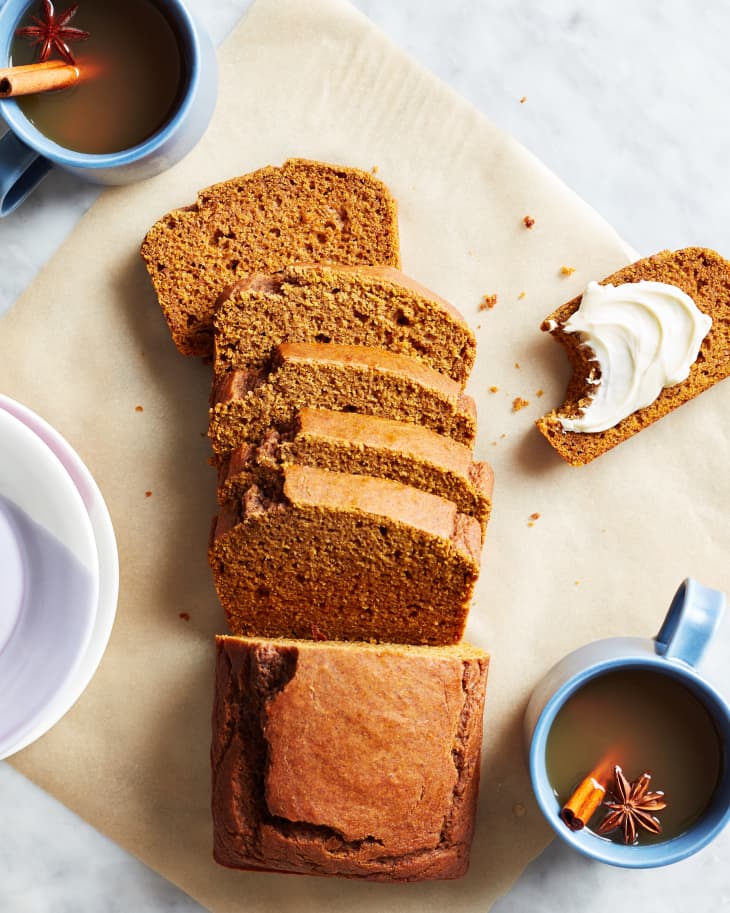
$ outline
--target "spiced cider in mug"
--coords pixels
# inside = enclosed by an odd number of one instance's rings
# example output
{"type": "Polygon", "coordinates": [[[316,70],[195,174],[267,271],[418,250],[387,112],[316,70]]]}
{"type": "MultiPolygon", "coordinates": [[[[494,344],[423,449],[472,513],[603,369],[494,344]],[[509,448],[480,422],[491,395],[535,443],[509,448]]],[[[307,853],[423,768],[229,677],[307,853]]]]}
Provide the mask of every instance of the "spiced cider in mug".
{"type": "Polygon", "coordinates": [[[187,79],[185,54],[173,19],[153,0],[80,0],[74,5],[55,6],[48,0],[33,0],[17,25],[10,48],[11,66],[26,65],[44,59],[56,59],[74,63],[79,69],[79,81],[70,88],[21,97],[16,101],[25,117],[48,139],[70,150],[90,154],[114,153],[137,146],[161,129],[175,114],[185,90],[187,79]]]}

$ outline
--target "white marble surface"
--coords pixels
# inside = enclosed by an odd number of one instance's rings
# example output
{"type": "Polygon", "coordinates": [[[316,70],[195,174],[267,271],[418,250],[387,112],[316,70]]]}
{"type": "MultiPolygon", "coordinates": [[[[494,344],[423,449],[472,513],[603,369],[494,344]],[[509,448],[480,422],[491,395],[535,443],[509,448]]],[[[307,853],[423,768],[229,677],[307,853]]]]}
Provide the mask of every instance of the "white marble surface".
{"type": "MultiPolygon", "coordinates": [[[[355,0],[356,5],[403,47],[521,141],[596,208],[641,253],[700,243],[730,254],[730,179],[729,60],[730,6],[726,0],[610,0],[372,0],[355,0]]],[[[0,763],[0,912],[8,913],[110,913],[141,910],[150,913],[199,913],[199,906],[6,766],[0,763]]],[[[615,870],[583,859],[554,842],[494,908],[495,913],[640,911],[644,913],[730,910],[730,829],[714,845],[692,859],[666,869],[643,872],[615,870]]],[[[96,191],[71,177],[54,172],[21,211],[0,222],[0,311],[9,307],[95,198],[96,191]]],[[[249,4],[249,0],[189,0],[218,40],[222,38],[249,4]]],[[[726,622],[708,663],[730,694],[730,622],[726,622]]]]}

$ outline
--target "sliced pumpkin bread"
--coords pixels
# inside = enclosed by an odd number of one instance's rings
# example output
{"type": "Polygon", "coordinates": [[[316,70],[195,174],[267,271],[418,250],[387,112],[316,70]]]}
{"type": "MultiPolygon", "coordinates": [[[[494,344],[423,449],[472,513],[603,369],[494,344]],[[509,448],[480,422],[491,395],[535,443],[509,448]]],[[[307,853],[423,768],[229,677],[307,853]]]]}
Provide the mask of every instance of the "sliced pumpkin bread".
{"type": "Polygon", "coordinates": [[[484,533],[490,513],[494,474],[487,462],[474,462],[469,448],[419,425],[366,415],[305,408],[297,415],[293,430],[287,433],[269,431],[259,445],[243,444],[222,463],[219,472],[218,501],[222,504],[231,499],[240,499],[254,483],[266,489],[279,474],[283,464],[309,465],[334,471],[392,479],[453,501],[459,511],[478,520],[484,533]]]}
{"type": "Polygon", "coordinates": [[[267,363],[275,346],[283,342],[327,342],[378,347],[420,358],[431,367],[464,385],[473,366],[476,350],[475,337],[462,316],[452,305],[394,268],[300,264],[288,266],[275,273],[257,273],[229,288],[219,299],[214,320],[215,332],[215,373],[220,374],[235,368],[261,367],[267,363]]]}
{"type": "Polygon", "coordinates": [[[244,443],[258,444],[269,430],[286,431],[293,427],[298,411],[307,406],[374,415],[421,424],[464,444],[472,444],[476,433],[476,408],[473,400],[462,393],[461,386],[450,378],[433,370],[416,359],[377,348],[316,343],[285,343],[276,348],[270,368],[233,371],[218,379],[214,389],[209,428],[214,453],[219,459],[244,443]]]}
{"type": "Polygon", "coordinates": [[[317,632],[328,639],[442,645],[460,641],[480,564],[481,532],[478,521],[459,512],[453,502],[391,480],[333,472],[317,468],[291,465],[281,468],[279,486],[265,491],[253,485],[239,502],[228,502],[219,512],[208,553],[217,592],[233,634],[306,638],[317,632]]]}
{"type": "Polygon", "coordinates": [[[396,204],[385,185],[367,172],[347,167],[292,158],[279,167],[269,166],[201,190],[194,204],[171,211],[158,220],[148,232],[140,250],[176,346],[184,355],[213,355],[213,310],[217,298],[227,285],[255,271],[272,271],[297,261],[400,266],[396,204]]]}

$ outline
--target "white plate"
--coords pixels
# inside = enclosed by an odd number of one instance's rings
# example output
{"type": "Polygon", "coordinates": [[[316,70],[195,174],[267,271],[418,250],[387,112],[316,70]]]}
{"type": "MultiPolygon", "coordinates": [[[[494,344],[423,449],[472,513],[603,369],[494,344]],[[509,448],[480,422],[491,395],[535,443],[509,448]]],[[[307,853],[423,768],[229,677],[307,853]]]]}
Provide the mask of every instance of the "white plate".
{"type": "MultiPolygon", "coordinates": [[[[90,472],[76,452],[56,430],[28,408],[0,393],[0,408],[19,419],[41,439],[62,463],[78,491],[86,507],[96,541],[99,565],[99,598],[89,642],[74,675],[47,708],[48,718],[53,718],[52,725],[68,711],[89,684],[103,656],[111,634],[117,607],[119,581],[118,551],[110,515],[100,491],[90,472]]],[[[28,745],[47,730],[48,726],[28,733],[16,750],[28,745]]]]}
{"type": "Polygon", "coordinates": [[[0,573],[5,581],[0,612],[3,640],[0,644],[0,759],[18,750],[31,733],[49,728],[56,720],[49,721],[48,709],[75,675],[89,643],[99,599],[99,564],[95,537],[84,502],[64,466],[37,435],[11,414],[0,410],[0,573]]]}

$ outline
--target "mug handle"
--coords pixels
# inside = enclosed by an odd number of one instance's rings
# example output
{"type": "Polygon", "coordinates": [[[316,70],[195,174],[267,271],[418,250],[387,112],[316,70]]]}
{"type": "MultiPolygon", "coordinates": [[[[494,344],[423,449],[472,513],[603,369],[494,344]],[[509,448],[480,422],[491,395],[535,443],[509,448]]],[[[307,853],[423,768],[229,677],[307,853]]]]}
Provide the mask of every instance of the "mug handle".
{"type": "Polygon", "coordinates": [[[0,140],[0,217],[5,217],[15,210],[32,192],[51,169],[52,164],[22,142],[9,130],[0,140]]]}
{"type": "Polygon", "coordinates": [[[686,578],[675,594],[660,630],[655,639],[655,648],[657,653],[668,659],[678,659],[694,667],[699,663],[706,648],[719,626],[725,609],[726,598],[723,592],[707,588],[691,578],[686,578]]]}

